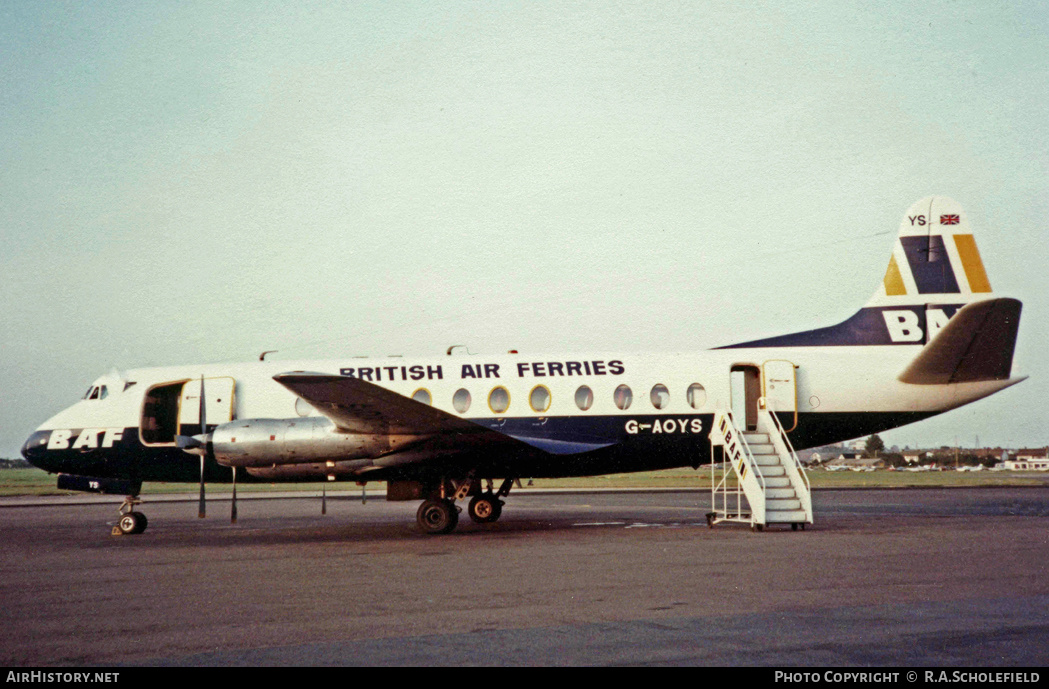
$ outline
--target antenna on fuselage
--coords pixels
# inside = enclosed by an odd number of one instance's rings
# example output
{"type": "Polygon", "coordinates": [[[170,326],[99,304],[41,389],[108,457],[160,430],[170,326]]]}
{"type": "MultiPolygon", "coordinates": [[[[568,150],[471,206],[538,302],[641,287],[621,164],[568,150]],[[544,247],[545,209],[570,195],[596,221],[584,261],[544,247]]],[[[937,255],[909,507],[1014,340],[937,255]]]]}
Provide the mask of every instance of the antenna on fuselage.
{"type": "Polygon", "coordinates": [[[263,361],[265,360],[265,356],[270,353],[276,353],[280,350],[266,350],[268,351],[263,351],[259,356],[259,361],[263,361]]]}

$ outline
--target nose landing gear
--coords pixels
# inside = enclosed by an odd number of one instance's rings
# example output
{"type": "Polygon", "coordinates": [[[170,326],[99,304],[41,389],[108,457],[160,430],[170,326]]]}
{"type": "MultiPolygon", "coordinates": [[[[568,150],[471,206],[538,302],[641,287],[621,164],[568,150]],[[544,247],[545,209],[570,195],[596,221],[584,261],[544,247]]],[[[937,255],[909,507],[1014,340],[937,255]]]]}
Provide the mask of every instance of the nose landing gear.
{"type": "Polygon", "coordinates": [[[148,525],[148,520],[144,514],[133,510],[136,505],[142,504],[142,500],[135,496],[127,496],[119,509],[120,518],[112,530],[112,535],[116,536],[123,535],[135,535],[143,533],[146,529],[148,525]]]}

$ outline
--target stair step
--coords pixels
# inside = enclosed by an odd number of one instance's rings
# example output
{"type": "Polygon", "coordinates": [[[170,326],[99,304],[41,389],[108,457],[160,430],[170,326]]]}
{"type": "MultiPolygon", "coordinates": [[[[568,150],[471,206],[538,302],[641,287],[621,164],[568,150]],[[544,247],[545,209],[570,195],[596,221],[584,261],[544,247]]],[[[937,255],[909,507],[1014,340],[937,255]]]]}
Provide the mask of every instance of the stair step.
{"type": "Polygon", "coordinates": [[[743,432],[742,434],[749,446],[756,443],[768,444],[771,443],[770,437],[768,433],[748,432],[743,432]]]}
{"type": "Polygon", "coordinates": [[[771,511],[778,512],[787,512],[801,509],[801,503],[799,499],[795,498],[770,498],[766,493],[766,509],[767,513],[771,511]]]}
{"type": "Polygon", "coordinates": [[[796,499],[797,495],[793,488],[789,486],[789,480],[785,487],[774,487],[769,485],[773,479],[766,479],[767,490],[766,491],[766,500],[785,499],[796,499]]]}
{"type": "Polygon", "coordinates": [[[765,484],[767,489],[772,489],[789,488],[791,485],[789,478],[784,475],[780,476],[765,476],[765,484]]]}
{"type": "Polygon", "coordinates": [[[792,510],[786,511],[766,510],[765,519],[765,524],[776,523],[807,523],[808,519],[804,510],[792,510]]]}
{"type": "Polygon", "coordinates": [[[770,443],[748,443],[748,447],[753,455],[764,454],[769,454],[776,455],[775,447],[770,443]]]}
{"type": "Polygon", "coordinates": [[[760,466],[777,466],[781,464],[779,456],[774,454],[754,454],[753,457],[756,464],[760,466]]]}
{"type": "MultiPolygon", "coordinates": [[[[785,469],[777,463],[775,466],[760,466],[760,471],[763,477],[767,478],[772,477],[785,477],[786,475],[785,469]]],[[[768,487],[767,482],[765,487],[768,487]]]]}

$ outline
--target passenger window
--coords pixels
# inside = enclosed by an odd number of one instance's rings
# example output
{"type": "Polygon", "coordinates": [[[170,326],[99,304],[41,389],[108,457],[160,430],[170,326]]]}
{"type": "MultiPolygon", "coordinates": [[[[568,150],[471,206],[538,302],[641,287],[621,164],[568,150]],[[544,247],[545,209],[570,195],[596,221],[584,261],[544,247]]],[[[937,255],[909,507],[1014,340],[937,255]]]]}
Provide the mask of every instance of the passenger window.
{"type": "Polygon", "coordinates": [[[575,402],[580,410],[586,411],[592,406],[594,397],[591,389],[588,386],[584,385],[578,388],[575,394],[575,402]]]}
{"type": "Polygon", "coordinates": [[[549,409],[551,402],[551,395],[548,389],[542,385],[537,385],[531,392],[529,398],[529,403],[534,412],[545,412],[549,409]]]}
{"type": "Polygon", "coordinates": [[[488,404],[491,410],[495,413],[502,413],[506,412],[510,404],[510,396],[507,390],[500,386],[493,389],[490,393],[488,399],[488,404]]]}
{"type": "Polygon", "coordinates": [[[694,383],[687,389],[687,401],[690,406],[695,409],[699,409],[705,404],[706,398],[705,388],[700,384],[694,383]]]}
{"type": "Polygon", "coordinates": [[[614,392],[614,401],[616,406],[621,410],[627,410],[630,406],[632,402],[632,390],[625,384],[617,387],[614,392]]]}
{"type": "Polygon", "coordinates": [[[412,394],[412,399],[420,403],[430,406],[432,405],[432,398],[430,392],[424,388],[420,388],[412,394]]]}
{"type": "Polygon", "coordinates": [[[650,397],[652,405],[657,409],[663,409],[668,405],[670,396],[667,387],[661,384],[657,384],[651,389],[650,397]]]}
{"type": "Polygon", "coordinates": [[[471,396],[468,390],[461,388],[453,395],[453,406],[456,411],[461,414],[467,412],[471,403],[471,396]]]}

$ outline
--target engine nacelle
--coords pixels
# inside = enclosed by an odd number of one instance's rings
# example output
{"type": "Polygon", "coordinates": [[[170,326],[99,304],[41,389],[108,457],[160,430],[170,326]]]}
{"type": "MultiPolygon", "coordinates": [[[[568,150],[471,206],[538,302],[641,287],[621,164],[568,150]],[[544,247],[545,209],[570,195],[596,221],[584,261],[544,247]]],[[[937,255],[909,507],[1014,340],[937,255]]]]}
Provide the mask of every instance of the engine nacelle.
{"type": "Polygon", "coordinates": [[[243,419],[220,425],[210,434],[215,459],[224,466],[254,467],[373,458],[394,452],[424,440],[424,436],[414,436],[379,434],[360,434],[340,432],[331,420],[319,416],[293,419],[243,419]]]}

